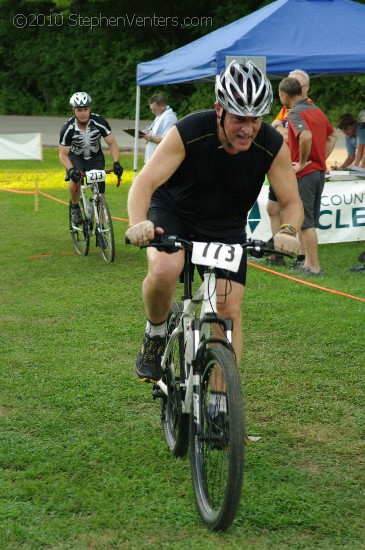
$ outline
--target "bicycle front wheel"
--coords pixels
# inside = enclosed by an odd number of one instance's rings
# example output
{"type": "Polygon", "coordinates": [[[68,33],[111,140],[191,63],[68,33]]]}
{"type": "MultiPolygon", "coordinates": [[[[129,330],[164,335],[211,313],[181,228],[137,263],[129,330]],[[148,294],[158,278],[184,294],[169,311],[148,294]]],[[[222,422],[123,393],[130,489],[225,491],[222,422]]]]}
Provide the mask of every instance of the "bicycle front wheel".
{"type": "Polygon", "coordinates": [[[104,260],[108,263],[113,262],[115,257],[115,247],[113,226],[112,219],[108,205],[104,195],[100,193],[98,200],[98,204],[97,206],[99,222],[96,228],[96,235],[97,243],[101,250],[104,260]]]}
{"type": "Polygon", "coordinates": [[[69,226],[70,232],[74,247],[77,253],[84,256],[87,256],[89,251],[90,241],[88,222],[84,214],[82,204],[80,201],[80,207],[82,218],[82,224],[78,225],[73,225],[72,221],[71,212],[71,202],[70,200],[69,209],[69,226]]]}
{"type": "Polygon", "coordinates": [[[242,390],[236,361],[232,352],[222,345],[214,345],[205,351],[199,375],[200,383],[196,384],[196,376],[194,382],[193,405],[190,428],[190,457],[193,486],[198,510],[203,520],[211,530],[226,530],[233,521],[236,515],[242,491],[244,464],[244,418],[242,390]]]}
{"type": "MultiPolygon", "coordinates": [[[[162,424],[164,436],[170,451],[175,456],[185,456],[188,450],[189,442],[189,415],[182,413],[181,402],[184,396],[181,384],[185,382],[184,359],[184,339],[182,331],[175,340],[170,353],[167,359],[166,370],[163,377],[168,389],[168,395],[162,398],[162,408],[161,412],[162,424]]],[[[179,323],[183,309],[183,303],[174,301],[168,320],[168,339],[179,323]]]]}

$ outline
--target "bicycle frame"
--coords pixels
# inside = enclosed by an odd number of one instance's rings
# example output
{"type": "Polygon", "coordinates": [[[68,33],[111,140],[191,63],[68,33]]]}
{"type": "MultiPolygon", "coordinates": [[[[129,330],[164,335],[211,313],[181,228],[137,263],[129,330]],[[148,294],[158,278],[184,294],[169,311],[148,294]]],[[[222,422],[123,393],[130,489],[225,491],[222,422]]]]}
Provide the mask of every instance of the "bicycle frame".
{"type": "MultiPolygon", "coordinates": [[[[96,228],[100,224],[98,209],[97,207],[100,193],[97,182],[93,182],[95,183],[83,184],[80,185],[80,199],[81,199],[85,215],[88,222],[94,219],[95,224],[88,223],[87,227],[88,237],[96,236],[96,228]],[[89,199],[87,193],[88,188],[93,190],[90,200],[89,199]]],[[[82,233],[85,231],[85,228],[81,226],[74,226],[73,229],[82,233]]]]}
{"type": "MultiPolygon", "coordinates": [[[[165,370],[167,360],[177,338],[183,332],[185,350],[184,357],[185,383],[181,383],[181,387],[186,391],[181,404],[183,414],[190,414],[192,407],[193,381],[193,371],[191,367],[209,343],[219,342],[225,345],[230,345],[232,341],[232,320],[217,317],[216,275],[214,268],[206,268],[203,281],[193,296],[190,275],[191,264],[190,253],[185,250],[184,289],[184,295],[183,300],[184,308],[178,325],[171,334],[161,361],[161,366],[165,370]],[[220,324],[224,331],[226,338],[211,338],[211,330],[212,324],[220,324]],[[200,315],[198,320],[195,314],[201,305],[200,315]]],[[[161,379],[155,383],[164,394],[169,395],[167,386],[161,379]]]]}
{"type": "MultiPolygon", "coordinates": [[[[115,254],[114,233],[112,223],[112,219],[105,195],[99,191],[100,184],[106,182],[106,175],[114,171],[113,170],[92,170],[81,173],[81,180],[79,188],[80,194],[79,202],[83,211],[82,224],[72,224],[71,205],[69,211],[71,236],[77,253],[85,256],[88,255],[90,239],[92,236],[96,236],[96,246],[99,246],[105,261],[109,263],[114,261],[115,254]]],[[[120,177],[118,177],[117,188],[120,184],[120,177]]],[[[75,184],[75,192],[77,192],[77,184],[75,184]]]]}
{"type": "MultiPolygon", "coordinates": [[[[97,207],[97,201],[100,194],[99,187],[99,183],[105,182],[106,174],[114,172],[112,170],[94,170],[82,173],[83,180],[88,180],[88,175],[93,173],[93,181],[86,183],[82,183],[80,186],[81,197],[85,214],[88,219],[90,219],[93,213],[96,223],[99,223],[99,217],[97,207]],[[87,189],[91,189],[93,190],[91,199],[93,208],[94,209],[90,210],[90,203],[87,196],[87,189]]],[[[121,185],[120,184],[120,178],[118,178],[117,186],[121,185]]]]}
{"type": "MultiPolygon", "coordinates": [[[[96,223],[99,223],[99,218],[98,214],[97,203],[100,192],[99,193],[98,182],[93,182],[95,183],[83,184],[80,185],[81,197],[86,218],[91,219],[93,214],[96,223]],[[93,190],[91,198],[91,205],[87,195],[87,189],[91,189],[93,190]],[[90,206],[92,206],[92,210],[90,210],[90,206]]],[[[94,235],[96,231],[93,231],[90,235],[94,235]]]]}

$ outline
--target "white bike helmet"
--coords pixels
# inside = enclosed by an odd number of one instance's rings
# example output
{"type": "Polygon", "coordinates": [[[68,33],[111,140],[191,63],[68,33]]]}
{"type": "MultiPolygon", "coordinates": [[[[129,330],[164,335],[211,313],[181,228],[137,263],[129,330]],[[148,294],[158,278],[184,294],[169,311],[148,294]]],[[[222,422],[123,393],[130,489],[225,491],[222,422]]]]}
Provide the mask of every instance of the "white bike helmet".
{"type": "Polygon", "coordinates": [[[215,87],[216,99],[219,104],[226,112],[241,116],[249,116],[256,117],[264,115],[270,112],[273,96],[271,84],[267,77],[260,71],[252,61],[248,61],[245,65],[240,65],[237,61],[233,60],[225,70],[220,73],[216,78],[216,83],[215,87]]]}
{"type": "Polygon", "coordinates": [[[85,92],[75,92],[70,99],[70,104],[73,108],[80,107],[86,107],[91,105],[92,101],[91,97],[85,92]]]}

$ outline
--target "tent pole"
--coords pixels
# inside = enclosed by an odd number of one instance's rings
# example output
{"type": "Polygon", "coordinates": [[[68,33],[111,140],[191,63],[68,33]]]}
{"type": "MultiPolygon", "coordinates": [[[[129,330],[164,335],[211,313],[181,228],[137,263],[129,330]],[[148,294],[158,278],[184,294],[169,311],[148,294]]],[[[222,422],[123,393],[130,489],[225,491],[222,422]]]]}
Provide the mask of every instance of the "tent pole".
{"type": "Polygon", "coordinates": [[[133,180],[134,180],[136,176],[138,167],[138,133],[140,121],[140,86],[137,85],[136,90],[136,101],[135,124],[135,128],[134,147],[134,151],[133,180]]]}

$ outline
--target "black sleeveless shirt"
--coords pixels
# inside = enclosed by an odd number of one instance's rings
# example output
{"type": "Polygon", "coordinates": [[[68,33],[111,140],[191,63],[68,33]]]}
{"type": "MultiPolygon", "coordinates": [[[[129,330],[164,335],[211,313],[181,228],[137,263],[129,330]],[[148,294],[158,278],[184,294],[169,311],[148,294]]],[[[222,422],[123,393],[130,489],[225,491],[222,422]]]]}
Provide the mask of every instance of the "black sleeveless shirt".
{"type": "Polygon", "coordinates": [[[198,231],[207,234],[220,232],[222,236],[244,231],[249,211],[255,203],[265,179],[266,174],[283,143],[282,136],[268,124],[263,121],[258,133],[249,150],[232,155],[219,148],[221,144],[218,138],[216,113],[213,109],[190,114],[179,121],[176,125],[184,145],[186,154],[185,159],[173,175],[155,191],[150,205],[168,208],[198,231]]]}

